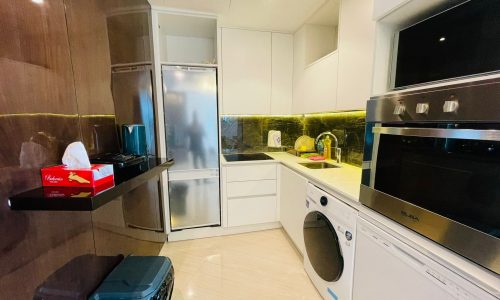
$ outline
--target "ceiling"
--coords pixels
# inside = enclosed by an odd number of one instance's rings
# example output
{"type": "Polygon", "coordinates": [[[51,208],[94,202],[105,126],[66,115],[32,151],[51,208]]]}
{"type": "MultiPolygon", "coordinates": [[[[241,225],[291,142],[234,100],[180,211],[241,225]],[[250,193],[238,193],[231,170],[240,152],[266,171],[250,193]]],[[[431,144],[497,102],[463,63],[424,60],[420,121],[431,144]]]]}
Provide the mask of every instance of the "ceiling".
{"type": "Polygon", "coordinates": [[[338,26],[339,20],[340,0],[327,0],[325,4],[318,9],[306,22],[308,24],[318,25],[331,26],[338,26]]]}
{"type": "Polygon", "coordinates": [[[229,8],[230,4],[232,0],[149,0],[152,6],[156,6],[184,10],[190,10],[214,14],[218,14],[226,12],[229,8]]]}
{"type": "Polygon", "coordinates": [[[299,29],[302,24],[307,23],[322,25],[336,25],[338,22],[338,4],[339,0],[149,0],[152,6],[183,10],[190,10],[218,15],[219,26],[228,27],[235,27],[262,30],[269,30],[281,32],[294,32],[299,29]],[[336,9],[337,11],[332,18],[331,12],[336,9]]]}

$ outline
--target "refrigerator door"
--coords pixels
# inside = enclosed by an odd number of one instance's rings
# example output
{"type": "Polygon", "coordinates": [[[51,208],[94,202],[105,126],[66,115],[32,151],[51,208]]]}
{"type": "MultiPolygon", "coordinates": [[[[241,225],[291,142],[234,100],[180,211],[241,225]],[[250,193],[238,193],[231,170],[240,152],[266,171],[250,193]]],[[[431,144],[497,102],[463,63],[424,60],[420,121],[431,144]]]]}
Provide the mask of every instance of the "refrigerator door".
{"type": "Polygon", "coordinates": [[[152,71],[150,66],[128,66],[126,67],[115,67],[112,71],[112,88],[115,111],[116,119],[116,123],[120,126],[124,124],[141,124],[145,125],[146,132],[147,154],[152,155],[156,155],[155,128],[155,120],[153,99],[152,92],[152,71]]]}
{"type": "Polygon", "coordinates": [[[162,67],[166,137],[169,156],[173,156],[175,163],[168,171],[205,169],[218,168],[219,164],[217,107],[217,92],[216,69],[212,68],[169,66],[162,67]]]}
{"type": "Polygon", "coordinates": [[[207,170],[169,172],[169,197],[170,217],[171,227],[173,231],[187,228],[211,226],[217,226],[221,224],[220,215],[219,174],[218,169],[205,169],[207,170]]]}
{"type": "MultiPolygon", "coordinates": [[[[112,89],[115,111],[117,125],[121,127],[122,124],[144,124],[146,133],[146,151],[148,155],[156,155],[155,128],[155,124],[154,105],[152,93],[152,71],[150,65],[136,65],[130,66],[113,67],[112,71],[112,89]]],[[[161,194],[159,187],[159,179],[153,180],[138,187],[134,190],[122,196],[123,202],[123,211],[126,224],[131,227],[155,231],[163,231],[163,224],[161,194]]]]}
{"type": "Polygon", "coordinates": [[[177,230],[188,228],[220,225],[219,158],[218,137],[216,68],[208,68],[177,66],[162,66],[166,138],[169,155],[173,156],[175,163],[169,170],[169,199],[171,230],[177,230]]]}
{"type": "Polygon", "coordinates": [[[126,224],[130,227],[155,231],[163,231],[163,225],[161,213],[162,209],[160,203],[160,184],[159,177],[158,177],[143,184],[126,194],[122,196],[124,220],[126,224]]]}

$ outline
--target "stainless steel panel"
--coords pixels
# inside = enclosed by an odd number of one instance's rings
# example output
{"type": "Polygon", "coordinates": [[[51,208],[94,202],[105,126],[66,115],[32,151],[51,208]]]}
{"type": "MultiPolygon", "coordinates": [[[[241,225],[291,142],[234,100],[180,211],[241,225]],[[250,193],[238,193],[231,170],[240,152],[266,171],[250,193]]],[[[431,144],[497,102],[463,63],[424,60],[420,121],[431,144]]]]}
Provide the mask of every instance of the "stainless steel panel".
{"type": "Polygon", "coordinates": [[[416,128],[394,127],[373,127],[372,132],[378,134],[383,134],[405,136],[427,137],[432,138],[443,138],[460,139],[473,140],[496,141],[500,141],[500,130],[485,130],[463,129],[450,129],[428,128],[416,128]]]}
{"type": "Polygon", "coordinates": [[[217,92],[216,69],[212,68],[169,66],[163,66],[162,70],[163,82],[166,137],[168,150],[173,156],[175,164],[169,171],[214,168],[219,168],[217,101],[217,92]]]}
{"type": "Polygon", "coordinates": [[[449,121],[464,122],[500,122],[500,107],[499,103],[500,95],[500,78],[493,79],[452,85],[443,87],[425,89],[414,91],[394,93],[384,95],[371,98],[367,104],[367,122],[382,123],[429,122],[445,122],[449,121]],[[420,103],[428,103],[428,107],[425,113],[418,113],[417,106],[420,103]],[[455,104],[451,105],[457,110],[446,111],[449,106],[445,107],[447,101],[455,104]],[[395,110],[401,106],[405,107],[404,111],[398,110],[399,114],[394,114],[395,110]]]}
{"type": "Polygon", "coordinates": [[[123,202],[123,210],[124,218],[126,226],[155,231],[163,231],[163,225],[161,212],[159,179],[158,177],[156,180],[151,180],[128,193],[122,196],[123,202]]]}
{"type": "Polygon", "coordinates": [[[216,225],[220,225],[220,211],[219,188],[219,177],[213,177],[211,178],[204,178],[192,179],[169,181],[169,190],[170,218],[172,230],[177,230],[187,228],[199,227],[216,225]]]}
{"type": "Polygon", "coordinates": [[[419,207],[395,197],[389,195],[364,185],[361,185],[360,198],[360,202],[376,211],[442,245],[455,252],[499,274],[500,274],[500,239],[494,237],[445,217],[419,207]]]}
{"type": "Polygon", "coordinates": [[[154,105],[152,93],[152,72],[150,66],[133,66],[129,67],[124,67],[114,68],[112,74],[112,86],[113,98],[115,109],[116,121],[118,125],[127,124],[144,124],[146,128],[147,153],[150,155],[156,155],[155,124],[154,105]]]}

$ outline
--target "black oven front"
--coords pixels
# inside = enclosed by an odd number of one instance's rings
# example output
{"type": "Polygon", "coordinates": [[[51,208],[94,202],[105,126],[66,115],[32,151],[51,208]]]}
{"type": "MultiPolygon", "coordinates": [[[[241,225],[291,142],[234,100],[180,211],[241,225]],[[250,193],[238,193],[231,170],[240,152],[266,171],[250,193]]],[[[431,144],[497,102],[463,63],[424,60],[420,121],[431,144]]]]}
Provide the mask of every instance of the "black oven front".
{"type": "Polygon", "coordinates": [[[488,269],[500,274],[500,81],[491,80],[472,84],[465,84],[439,89],[393,94],[371,99],[368,104],[364,162],[360,199],[363,204],[488,269]]]}

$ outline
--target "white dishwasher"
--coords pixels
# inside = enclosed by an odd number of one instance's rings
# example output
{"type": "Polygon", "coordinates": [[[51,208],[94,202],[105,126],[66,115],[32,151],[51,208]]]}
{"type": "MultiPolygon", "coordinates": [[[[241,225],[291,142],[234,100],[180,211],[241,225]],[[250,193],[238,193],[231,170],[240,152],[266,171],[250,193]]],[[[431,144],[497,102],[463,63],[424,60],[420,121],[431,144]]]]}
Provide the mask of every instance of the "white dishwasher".
{"type": "Polygon", "coordinates": [[[384,231],[360,216],[357,223],[357,234],[354,275],[353,300],[458,300],[493,300],[497,298],[404,243],[384,231]]]}

